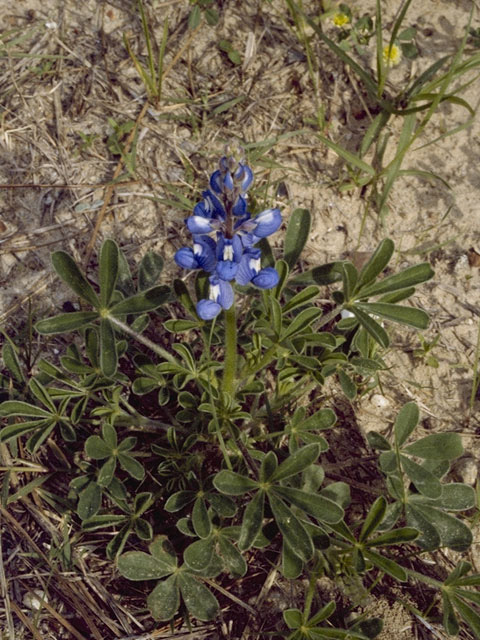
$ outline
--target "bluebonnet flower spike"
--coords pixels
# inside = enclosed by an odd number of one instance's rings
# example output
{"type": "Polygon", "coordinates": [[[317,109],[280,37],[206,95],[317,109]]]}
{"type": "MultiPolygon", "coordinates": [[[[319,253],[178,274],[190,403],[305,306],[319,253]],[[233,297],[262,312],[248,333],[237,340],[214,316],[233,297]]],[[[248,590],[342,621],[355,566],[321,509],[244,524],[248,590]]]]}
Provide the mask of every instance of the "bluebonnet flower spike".
{"type": "Polygon", "coordinates": [[[252,185],[253,173],[250,167],[231,156],[223,156],[219,163],[219,168],[210,176],[210,188],[203,192],[203,200],[194,207],[193,215],[185,220],[186,226],[193,235],[193,248],[183,247],[176,252],[174,259],[180,267],[190,269],[202,269],[210,274],[208,298],[200,300],[197,304],[197,313],[203,320],[210,320],[216,317],[222,309],[230,309],[234,300],[234,293],[230,283],[234,281],[238,284],[244,286],[251,284],[263,289],[273,288],[278,284],[279,276],[273,267],[261,268],[261,250],[253,247],[259,240],[272,234],[280,227],[282,220],[280,211],[276,209],[267,209],[253,218],[248,211],[246,191],[252,185]],[[216,240],[211,237],[212,232],[216,232],[216,240]]]}

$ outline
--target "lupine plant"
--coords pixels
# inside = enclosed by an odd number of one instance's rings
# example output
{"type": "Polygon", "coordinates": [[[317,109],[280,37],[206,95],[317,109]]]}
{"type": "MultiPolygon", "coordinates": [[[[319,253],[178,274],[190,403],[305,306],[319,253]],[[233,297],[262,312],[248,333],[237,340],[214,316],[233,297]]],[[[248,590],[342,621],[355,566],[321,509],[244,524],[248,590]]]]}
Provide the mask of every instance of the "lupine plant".
{"type": "MultiPolygon", "coordinates": [[[[50,504],[62,516],[76,520],[80,537],[90,534],[111,536],[104,550],[119,575],[138,582],[154,620],[169,621],[177,617],[211,620],[228,597],[239,603],[235,582],[274,566],[288,580],[306,579],[307,592],[277,618],[271,632],[295,640],[316,638],[376,638],[382,627],[381,620],[356,614],[354,600],[345,608],[342,585],[351,580],[363,590],[387,589],[392,582],[420,581],[441,595],[444,626],[449,635],[458,632],[460,618],[480,637],[477,587],[480,579],[464,561],[450,576],[424,571],[419,556],[444,547],[466,551],[473,537],[461,513],[475,508],[475,495],[470,486],[449,481],[450,464],[463,452],[459,434],[438,434],[412,438],[421,415],[415,402],[406,404],[399,413],[390,439],[376,433],[369,435],[369,446],[379,454],[368,504],[351,491],[348,472],[340,479],[331,476],[326,456],[336,457],[335,430],[349,428],[338,419],[324,385],[351,400],[380,384],[389,343],[389,322],[424,330],[429,315],[405,301],[434,274],[428,263],[414,265],[396,273],[386,271],[395,249],[392,240],[384,239],[360,272],[351,262],[339,260],[301,272],[295,265],[309,236],[310,212],[300,208],[290,214],[281,251],[266,240],[282,227],[282,215],[276,207],[257,212],[249,195],[254,173],[244,159],[225,155],[211,176],[208,188],[185,222],[192,245],[178,248],[171,266],[183,275],[171,287],[156,284],[164,265],[160,256],[149,252],[141,262],[136,281],[118,245],[108,238],[100,249],[99,274],[86,277],[71,256],[60,250],[51,256],[55,271],[82,301],[82,309],[37,322],[36,330],[45,336],[76,331],[81,339],[71,343],[57,364],[42,359],[34,376],[23,372],[14,343],[6,342],[3,357],[11,379],[9,397],[0,406],[7,423],[0,433],[0,440],[17,456],[19,441],[28,434],[27,449],[35,455],[49,438],[74,456],[60,472],[71,477],[64,496],[46,492],[50,504]],[[336,583],[338,599],[323,598],[317,587],[321,576],[336,583]]],[[[439,615],[436,600],[422,616],[426,620],[439,615]]]]}

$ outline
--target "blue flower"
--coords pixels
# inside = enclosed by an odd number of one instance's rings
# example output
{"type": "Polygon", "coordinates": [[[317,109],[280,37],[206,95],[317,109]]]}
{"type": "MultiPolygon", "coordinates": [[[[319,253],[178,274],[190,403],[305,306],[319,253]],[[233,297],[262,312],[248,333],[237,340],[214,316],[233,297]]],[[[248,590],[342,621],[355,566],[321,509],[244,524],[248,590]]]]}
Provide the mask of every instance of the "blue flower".
{"type": "Polygon", "coordinates": [[[209,279],[209,295],[208,299],[201,299],[197,304],[196,309],[199,317],[205,320],[210,320],[214,318],[220,313],[221,309],[228,309],[232,306],[234,298],[233,290],[229,282],[227,282],[215,276],[211,276],[209,279]]]}
{"type": "Polygon", "coordinates": [[[194,236],[194,244],[193,249],[185,247],[180,249],[175,253],[174,258],[175,262],[181,267],[191,269],[203,269],[208,272],[214,271],[216,264],[216,243],[212,238],[202,235],[194,236]]]}
{"type": "Polygon", "coordinates": [[[230,283],[234,281],[241,286],[251,284],[263,289],[268,289],[276,286],[280,277],[273,267],[261,268],[261,251],[253,246],[259,241],[277,231],[282,221],[279,209],[267,209],[253,218],[248,211],[246,193],[253,180],[253,171],[246,165],[237,161],[232,157],[222,157],[219,163],[219,168],[210,176],[210,188],[202,193],[203,200],[194,206],[193,214],[185,220],[186,226],[193,235],[193,248],[183,247],[175,253],[174,260],[180,267],[190,269],[202,269],[210,274],[208,298],[200,300],[197,304],[197,314],[204,320],[210,320],[216,317],[222,309],[230,309],[234,300],[234,293],[230,283]],[[209,236],[216,230],[216,240],[209,236]]]}
{"type": "Polygon", "coordinates": [[[261,259],[260,261],[261,251],[258,249],[246,249],[243,254],[241,261],[236,274],[235,281],[240,285],[245,286],[251,283],[260,288],[267,289],[275,287],[279,281],[279,276],[276,270],[271,267],[267,267],[261,270],[261,259]]]}

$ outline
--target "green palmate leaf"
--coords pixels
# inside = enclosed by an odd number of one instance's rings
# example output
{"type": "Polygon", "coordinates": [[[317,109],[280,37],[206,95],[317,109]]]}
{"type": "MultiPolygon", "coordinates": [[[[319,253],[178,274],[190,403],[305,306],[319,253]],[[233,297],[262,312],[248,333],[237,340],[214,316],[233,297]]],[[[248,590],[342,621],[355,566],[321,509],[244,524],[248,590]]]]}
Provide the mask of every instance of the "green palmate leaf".
{"type": "Polygon", "coordinates": [[[52,420],[50,423],[47,423],[43,426],[35,430],[35,432],[28,440],[26,444],[26,448],[30,453],[34,454],[45,440],[46,440],[55,427],[55,421],[52,420]]]}
{"type": "Polygon", "coordinates": [[[357,291],[361,290],[362,287],[372,282],[384,269],[388,264],[394,252],[394,244],[392,240],[387,238],[382,241],[369,260],[362,269],[359,275],[357,286],[357,291]]]}
{"type": "Polygon", "coordinates": [[[278,482],[292,476],[300,473],[316,461],[320,453],[320,449],[318,444],[310,444],[303,447],[285,460],[275,471],[270,478],[270,482],[278,482]]]}
{"type": "Polygon", "coordinates": [[[104,514],[106,515],[97,515],[82,522],[82,531],[91,531],[112,526],[116,526],[121,523],[125,521],[126,516],[122,515],[104,514]]]}
{"type": "Polygon", "coordinates": [[[414,286],[424,282],[432,278],[434,273],[429,263],[422,263],[408,268],[401,272],[387,277],[382,280],[362,289],[362,298],[399,290],[414,286]]]}
{"type": "Polygon", "coordinates": [[[353,305],[348,307],[348,310],[354,313],[360,323],[373,338],[377,342],[386,349],[389,345],[389,339],[387,334],[383,327],[361,309],[353,305]]]}
{"type": "Polygon", "coordinates": [[[151,505],[153,501],[153,496],[151,492],[143,492],[136,495],[134,501],[134,512],[136,516],[142,515],[151,505]]]}
{"type": "Polygon", "coordinates": [[[401,409],[396,419],[394,427],[395,436],[395,440],[398,447],[402,447],[403,445],[414,430],[418,423],[419,417],[419,409],[415,402],[411,402],[404,405],[401,409]]]}
{"type": "Polygon", "coordinates": [[[441,543],[440,536],[437,530],[429,520],[423,513],[421,509],[416,508],[416,507],[408,502],[405,509],[407,524],[419,530],[422,534],[416,541],[420,547],[426,550],[432,550],[438,548],[441,543]]]}
{"type": "Polygon", "coordinates": [[[99,471],[97,479],[97,483],[102,487],[107,487],[111,482],[113,478],[115,472],[116,464],[116,457],[111,457],[104,463],[99,471]]]}
{"type": "Polygon", "coordinates": [[[13,376],[17,382],[25,382],[24,376],[22,371],[16,350],[14,346],[9,342],[5,342],[2,348],[2,358],[5,366],[8,370],[13,376]]]}
{"type": "Polygon", "coordinates": [[[210,535],[211,529],[211,523],[205,503],[205,501],[201,498],[197,498],[195,501],[192,512],[192,523],[196,534],[201,538],[206,538],[210,535]]]}
{"type": "Polygon", "coordinates": [[[427,329],[429,322],[429,317],[427,313],[422,310],[412,307],[401,306],[394,304],[379,302],[377,303],[356,303],[361,309],[368,313],[383,317],[396,322],[421,329],[427,329]]]}
{"type": "Polygon", "coordinates": [[[366,541],[369,537],[380,525],[384,517],[387,505],[385,498],[381,495],[373,504],[369,511],[362,527],[359,537],[359,541],[362,542],[366,541]]]}
{"type": "Polygon", "coordinates": [[[10,440],[45,426],[51,424],[49,421],[43,420],[38,420],[12,424],[5,427],[0,431],[0,442],[7,442],[10,440]]]}
{"type": "MultiPolygon", "coordinates": [[[[175,615],[180,605],[180,595],[178,585],[178,579],[175,574],[163,581],[158,583],[154,590],[149,594],[147,601],[147,605],[154,619],[161,621],[168,621],[175,615]]],[[[123,555],[120,560],[124,557],[123,555]]]]}
{"type": "Polygon", "coordinates": [[[218,602],[215,597],[204,584],[201,583],[197,578],[186,572],[179,573],[179,584],[182,597],[189,612],[192,616],[200,620],[205,621],[213,619],[217,613],[219,608],[218,602]]]}
{"type": "Polygon", "coordinates": [[[110,313],[115,316],[144,313],[156,309],[167,301],[170,296],[170,288],[163,285],[159,285],[117,303],[110,309],[110,313]]]}
{"type": "Polygon", "coordinates": [[[343,369],[338,369],[338,375],[339,379],[342,390],[348,399],[353,400],[356,396],[357,392],[357,388],[355,384],[351,378],[347,375],[343,369]]]}
{"type": "Polygon", "coordinates": [[[153,531],[152,527],[149,522],[142,518],[136,519],[134,524],[135,534],[142,540],[151,540],[153,536],[153,531]]]}
{"type": "Polygon", "coordinates": [[[131,551],[122,555],[118,560],[118,568],[121,575],[133,581],[150,580],[162,578],[172,573],[176,566],[169,561],[165,561],[146,553],[139,551],[131,551]]]}
{"type": "Polygon", "coordinates": [[[427,460],[452,460],[463,454],[463,448],[459,434],[455,433],[439,433],[429,435],[407,446],[403,450],[404,452],[427,460]]]}
{"type": "Polygon", "coordinates": [[[81,311],[77,312],[74,312],[62,314],[40,321],[35,324],[35,329],[41,334],[52,334],[72,331],[83,327],[94,321],[99,317],[97,312],[88,312],[81,311]]]}
{"type": "Polygon", "coordinates": [[[79,494],[79,501],[77,507],[77,514],[82,520],[89,519],[97,513],[100,507],[102,491],[99,485],[95,482],[91,481],[87,485],[79,494]]]}
{"type": "Polygon", "coordinates": [[[346,301],[349,301],[355,289],[357,283],[358,275],[357,270],[352,263],[348,262],[344,262],[342,265],[343,294],[346,301]]]}
{"type": "Polygon", "coordinates": [[[343,262],[338,261],[336,262],[330,263],[316,267],[303,273],[293,277],[290,281],[291,284],[296,285],[301,285],[316,284],[321,286],[325,286],[341,280],[342,278],[341,271],[343,262]]]}
{"type": "Polygon", "coordinates": [[[459,626],[454,610],[452,603],[447,593],[442,590],[443,621],[444,627],[448,634],[453,635],[457,635],[459,631],[459,626]]]}
{"type": "Polygon", "coordinates": [[[118,460],[122,469],[128,473],[133,478],[140,481],[144,478],[145,474],[145,470],[142,464],[130,455],[122,453],[118,453],[118,460]]]}
{"type": "Polygon", "coordinates": [[[330,601],[315,614],[308,622],[312,625],[317,625],[331,616],[334,612],[336,608],[336,605],[334,601],[330,601]]]}
{"type": "Polygon", "coordinates": [[[296,334],[300,333],[309,327],[322,313],[321,309],[315,307],[311,307],[301,311],[285,329],[281,337],[281,340],[292,337],[296,334]]]}
{"type": "Polygon", "coordinates": [[[304,526],[282,500],[278,498],[271,492],[269,495],[269,502],[277,525],[284,538],[294,553],[299,556],[302,560],[307,561],[313,556],[314,550],[312,541],[304,526]]]}
{"type": "Polygon", "coordinates": [[[275,298],[279,299],[287,280],[289,273],[289,267],[287,263],[283,260],[279,260],[275,262],[275,268],[279,275],[279,281],[275,288],[273,289],[273,293],[275,298]]]}
{"type": "Polygon", "coordinates": [[[325,497],[320,495],[289,487],[284,487],[276,486],[273,491],[280,496],[319,520],[326,523],[333,524],[340,522],[344,515],[343,509],[333,501],[325,497]]]}
{"type": "Polygon", "coordinates": [[[97,296],[93,289],[85,277],[81,272],[77,264],[70,255],[63,251],[53,252],[51,257],[53,266],[56,272],[77,295],[90,303],[94,308],[98,308],[100,304],[97,296]]]}
{"type": "Polygon", "coordinates": [[[181,319],[177,320],[168,320],[164,323],[164,327],[169,331],[173,333],[179,333],[191,330],[199,327],[200,325],[198,321],[188,320],[183,320],[181,319]]]}
{"type": "Polygon", "coordinates": [[[100,364],[103,374],[107,377],[111,377],[115,375],[117,368],[117,351],[115,333],[110,321],[105,318],[102,318],[100,324],[100,364]]]}
{"type": "Polygon", "coordinates": [[[237,549],[224,535],[218,537],[218,542],[221,554],[226,566],[231,574],[235,576],[244,576],[247,571],[247,566],[246,562],[241,554],[237,549]]]}
{"type": "Polygon", "coordinates": [[[131,523],[127,522],[110,541],[107,545],[106,550],[106,554],[108,559],[112,560],[119,556],[123,550],[132,530],[132,526],[131,523]]]}
{"type": "Polygon", "coordinates": [[[88,456],[96,460],[100,460],[112,456],[112,448],[99,436],[95,435],[88,438],[85,443],[85,451],[88,456]]]}
{"type": "Polygon", "coordinates": [[[192,491],[180,491],[171,495],[168,499],[163,508],[168,512],[172,512],[171,513],[179,511],[195,499],[195,493],[192,491]]]}
{"type": "Polygon", "coordinates": [[[217,473],[213,481],[214,486],[221,492],[230,495],[241,495],[258,488],[258,483],[243,475],[227,470],[223,470],[217,473]]]}
{"type": "Polygon", "coordinates": [[[194,571],[201,571],[207,568],[211,561],[214,550],[214,545],[212,539],[208,538],[208,539],[199,540],[191,544],[185,549],[183,557],[186,564],[194,571]]]}
{"type": "Polygon", "coordinates": [[[304,566],[303,560],[293,552],[291,548],[284,538],[282,548],[282,566],[281,570],[284,577],[292,580],[298,578],[302,573],[304,566]]]}
{"type": "Polygon", "coordinates": [[[298,208],[293,211],[289,220],[284,242],[284,258],[291,270],[294,267],[304,247],[309,236],[311,224],[311,216],[309,210],[298,208]]]}
{"type": "Polygon", "coordinates": [[[412,499],[418,500],[429,505],[452,511],[461,511],[473,508],[475,505],[476,496],[473,487],[460,483],[450,483],[446,485],[442,485],[442,492],[440,497],[435,500],[426,500],[419,496],[412,496],[412,499]]]}
{"type": "Polygon", "coordinates": [[[438,479],[433,474],[423,467],[402,454],[400,460],[404,471],[420,493],[430,498],[434,499],[440,497],[442,490],[442,486],[438,479]]]}
{"type": "Polygon", "coordinates": [[[300,610],[296,609],[288,609],[283,612],[283,617],[287,626],[291,629],[295,629],[300,627],[303,623],[304,617],[303,619],[303,614],[300,610]]]}
{"type": "Polygon", "coordinates": [[[234,516],[237,510],[237,508],[234,501],[226,496],[212,492],[208,494],[208,500],[212,508],[216,511],[218,515],[228,518],[234,516]]]}
{"type": "Polygon", "coordinates": [[[25,402],[12,400],[13,401],[5,401],[0,404],[0,415],[5,417],[24,416],[42,418],[51,418],[51,413],[37,406],[29,404],[25,402]]]}
{"type": "Polygon", "coordinates": [[[415,510],[416,516],[420,512],[429,522],[435,529],[440,537],[441,545],[457,551],[465,551],[471,546],[473,539],[472,532],[468,526],[455,517],[440,510],[426,505],[416,505],[415,507],[409,506],[415,510]]]}
{"type": "Polygon", "coordinates": [[[278,461],[276,456],[273,451],[269,451],[263,459],[261,465],[259,475],[259,479],[261,483],[267,482],[270,478],[278,466],[278,461]]]}
{"type": "Polygon", "coordinates": [[[318,430],[325,430],[333,427],[337,419],[336,415],[333,410],[327,408],[325,409],[321,409],[305,420],[303,420],[300,426],[300,429],[305,430],[313,429],[318,430]]]}
{"type": "Polygon", "coordinates": [[[272,327],[277,337],[280,336],[282,329],[282,321],[283,323],[282,314],[282,308],[279,302],[275,297],[271,296],[269,301],[270,305],[270,312],[272,327]]]}
{"type": "Polygon", "coordinates": [[[405,582],[407,579],[407,573],[402,567],[392,560],[377,553],[370,549],[366,549],[364,552],[365,557],[371,561],[378,568],[385,573],[391,576],[401,582],[405,582]]]}
{"type": "Polygon", "coordinates": [[[103,244],[100,252],[99,269],[100,293],[100,300],[102,307],[106,308],[109,304],[113,294],[118,276],[119,252],[117,244],[112,239],[106,239],[103,244]]]}
{"type": "Polygon", "coordinates": [[[263,522],[264,512],[264,501],[265,495],[263,491],[258,491],[254,497],[247,506],[244,513],[242,523],[240,534],[238,541],[238,548],[242,551],[249,549],[253,544],[260,531],[263,522]]]}
{"type": "Polygon", "coordinates": [[[416,529],[411,527],[405,527],[386,532],[367,542],[367,546],[371,547],[376,546],[380,546],[395,545],[410,542],[418,538],[420,532],[416,529]]]}
{"type": "Polygon", "coordinates": [[[304,305],[314,299],[319,295],[320,291],[319,287],[315,285],[312,285],[307,287],[291,298],[290,298],[286,304],[284,304],[282,310],[284,314],[296,308],[304,305]]]}
{"type": "Polygon", "coordinates": [[[156,283],[162,271],[164,263],[163,258],[158,254],[152,251],[148,251],[140,262],[138,286],[140,291],[144,291],[154,286],[156,283]]]}
{"type": "MultiPolygon", "coordinates": [[[[471,563],[464,561],[460,561],[446,579],[445,579],[443,584],[446,586],[452,584],[459,584],[458,581],[463,579],[463,577],[467,575],[472,568],[471,563]]],[[[480,579],[477,583],[480,584],[480,579]]],[[[480,578],[480,576],[477,577],[480,578]]]]}
{"type": "Polygon", "coordinates": [[[453,601],[455,606],[462,617],[467,623],[477,638],[480,638],[480,617],[478,613],[471,607],[465,603],[458,597],[454,596],[453,601]]]}
{"type": "Polygon", "coordinates": [[[117,448],[118,442],[117,436],[116,432],[115,427],[108,423],[104,423],[102,427],[102,436],[105,442],[110,448],[112,450],[117,448]]]}
{"type": "Polygon", "coordinates": [[[116,288],[122,292],[126,297],[133,295],[135,291],[135,288],[130,268],[126,259],[122,251],[119,251],[118,256],[118,273],[117,284],[116,288]]]}
{"type": "Polygon", "coordinates": [[[196,310],[195,305],[192,300],[188,289],[183,281],[179,279],[175,279],[173,285],[175,296],[192,317],[196,317],[196,310]]]}

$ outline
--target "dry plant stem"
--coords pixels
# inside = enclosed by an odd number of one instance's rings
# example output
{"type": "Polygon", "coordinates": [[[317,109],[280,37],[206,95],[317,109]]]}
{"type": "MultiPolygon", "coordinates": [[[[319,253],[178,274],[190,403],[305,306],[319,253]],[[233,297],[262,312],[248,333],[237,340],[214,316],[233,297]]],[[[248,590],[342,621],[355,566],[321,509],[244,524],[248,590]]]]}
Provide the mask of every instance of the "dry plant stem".
{"type": "MultiPolygon", "coordinates": [[[[9,596],[8,589],[3,562],[2,540],[2,536],[0,534],[0,584],[1,594],[4,604],[6,620],[7,624],[7,628],[9,640],[15,640],[15,631],[13,623],[13,619],[11,613],[10,599],[9,596]]],[[[0,515],[0,524],[1,526],[2,520],[0,515]]]]}
{"type": "MultiPolygon", "coordinates": [[[[103,205],[97,217],[93,231],[85,252],[84,262],[84,266],[88,265],[95,243],[99,230],[104,218],[114,192],[114,190],[117,185],[113,184],[122,172],[124,162],[122,157],[116,167],[112,180],[112,184],[109,184],[106,189],[103,205]]],[[[139,126],[149,106],[149,102],[147,100],[143,106],[129,135],[124,148],[124,152],[123,157],[129,151],[139,126]]]]}

